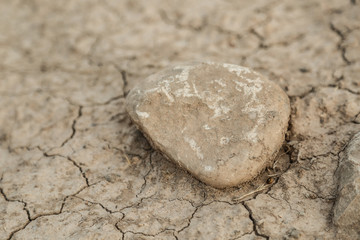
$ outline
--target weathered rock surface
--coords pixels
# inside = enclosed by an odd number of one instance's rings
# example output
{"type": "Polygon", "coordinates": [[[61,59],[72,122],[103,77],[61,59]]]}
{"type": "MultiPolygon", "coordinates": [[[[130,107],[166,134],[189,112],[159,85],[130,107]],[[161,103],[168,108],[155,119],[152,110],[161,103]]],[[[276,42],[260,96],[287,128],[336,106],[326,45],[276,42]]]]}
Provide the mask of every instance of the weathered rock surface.
{"type": "Polygon", "coordinates": [[[360,238],[360,133],[359,131],[349,143],[345,151],[345,153],[340,163],[336,174],[339,180],[338,193],[337,200],[335,204],[333,222],[339,227],[338,234],[341,239],[356,239],[360,238]]]}
{"type": "Polygon", "coordinates": [[[268,165],[272,162],[283,142],[288,123],[290,111],[289,99],[281,88],[261,75],[247,68],[235,65],[206,62],[201,62],[185,64],[166,69],[149,77],[130,92],[127,98],[127,111],[132,119],[156,149],[207,184],[220,188],[232,186],[250,180],[255,177],[268,165]]]}

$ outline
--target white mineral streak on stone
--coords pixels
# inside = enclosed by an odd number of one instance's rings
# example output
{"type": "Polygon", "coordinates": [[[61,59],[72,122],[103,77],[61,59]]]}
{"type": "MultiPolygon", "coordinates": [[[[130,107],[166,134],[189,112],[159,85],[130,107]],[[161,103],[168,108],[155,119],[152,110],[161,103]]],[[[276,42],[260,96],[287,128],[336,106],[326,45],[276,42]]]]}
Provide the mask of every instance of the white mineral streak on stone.
{"type": "Polygon", "coordinates": [[[184,133],[187,128],[188,127],[184,127],[181,132],[182,133],[184,133]]]}
{"type": "Polygon", "coordinates": [[[258,125],[254,125],[256,126],[247,134],[248,141],[249,140],[253,142],[257,142],[257,135],[258,137],[257,131],[258,125]]]}
{"type": "Polygon", "coordinates": [[[136,114],[141,118],[148,118],[150,116],[149,113],[145,112],[143,112],[136,110],[136,114]]]}
{"type": "Polygon", "coordinates": [[[220,85],[220,86],[224,87],[228,86],[223,82],[223,79],[218,79],[214,81],[220,85]]]}
{"type": "Polygon", "coordinates": [[[169,94],[170,89],[166,87],[161,87],[161,90],[166,96],[170,102],[174,102],[174,98],[169,94]]]}
{"type": "Polygon", "coordinates": [[[188,82],[189,72],[195,67],[186,66],[182,66],[180,67],[175,67],[174,70],[182,70],[181,73],[176,75],[175,78],[177,79],[176,83],[178,83],[183,84],[183,88],[181,88],[175,91],[174,93],[176,97],[197,97],[201,99],[201,97],[197,91],[195,83],[192,83],[192,90],[189,81],[188,82]]]}
{"type": "Polygon", "coordinates": [[[226,106],[223,105],[219,102],[224,100],[224,98],[218,95],[213,94],[209,94],[206,98],[205,96],[205,102],[209,108],[213,110],[214,111],[214,115],[211,117],[214,118],[218,117],[224,114],[227,114],[230,110],[230,108],[226,106]]]}
{"type": "Polygon", "coordinates": [[[182,70],[180,74],[176,75],[176,79],[177,78],[181,81],[183,82],[188,80],[190,70],[191,70],[195,67],[191,66],[178,66],[173,68],[175,69],[173,70],[182,70]]]}
{"type": "Polygon", "coordinates": [[[157,83],[156,87],[153,88],[145,91],[145,94],[154,93],[152,92],[162,93],[167,97],[170,103],[170,104],[174,102],[175,101],[173,96],[170,94],[171,90],[170,85],[173,81],[174,83],[174,77],[170,77],[165,79],[164,79],[160,81],[157,83]]]}
{"type": "Polygon", "coordinates": [[[194,67],[186,66],[182,66],[178,67],[175,67],[174,70],[181,70],[181,73],[176,75],[175,78],[177,79],[176,83],[180,83],[184,85],[183,88],[181,88],[176,91],[175,92],[175,96],[178,97],[191,97],[196,96],[195,94],[191,93],[191,89],[190,85],[188,81],[189,73],[193,68],[194,67]]]}
{"type": "Polygon", "coordinates": [[[229,64],[225,63],[224,62],[223,67],[228,69],[228,71],[233,72],[237,74],[237,76],[239,76],[244,73],[251,73],[251,70],[248,68],[232,64],[229,64]]]}
{"type": "Polygon", "coordinates": [[[220,144],[223,145],[227,145],[229,142],[229,138],[227,137],[222,137],[220,140],[220,144]]]}
{"type": "Polygon", "coordinates": [[[175,70],[182,69],[181,73],[176,75],[175,78],[178,79],[175,83],[179,83],[183,84],[183,88],[181,88],[175,91],[174,94],[177,97],[196,97],[202,100],[208,107],[214,111],[214,116],[213,114],[212,118],[215,118],[228,113],[231,109],[227,106],[223,105],[219,102],[224,101],[224,98],[216,94],[213,94],[209,91],[204,91],[200,93],[198,91],[196,87],[195,83],[192,83],[192,89],[188,80],[190,70],[194,69],[194,67],[190,66],[182,66],[180,67],[176,67],[174,68],[175,70]]]}
{"type": "Polygon", "coordinates": [[[213,167],[211,166],[205,166],[204,170],[207,171],[213,171],[213,167]]]}
{"type": "Polygon", "coordinates": [[[211,128],[211,127],[207,125],[209,124],[204,124],[206,125],[203,125],[203,128],[206,130],[210,130],[211,128]]]}
{"type": "Polygon", "coordinates": [[[262,81],[259,77],[256,79],[250,79],[243,76],[240,76],[248,82],[248,84],[234,80],[233,81],[235,82],[236,86],[236,90],[241,91],[239,92],[244,91],[244,94],[247,95],[255,94],[261,91],[262,89],[262,81]]]}
{"type": "Polygon", "coordinates": [[[201,97],[198,92],[195,84],[196,83],[192,83],[192,84],[194,91],[195,95],[200,98],[201,98],[201,97]]]}
{"type": "Polygon", "coordinates": [[[190,145],[191,149],[195,151],[197,156],[199,159],[203,159],[204,157],[199,146],[197,146],[197,144],[194,139],[188,138],[189,137],[184,137],[184,140],[190,145]]]}
{"type": "Polygon", "coordinates": [[[247,136],[249,140],[253,142],[257,142],[257,130],[260,124],[264,123],[265,119],[264,112],[264,108],[265,108],[263,104],[259,104],[259,101],[257,95],[262,89],[262,84],[263,82],[259,78],[251,80],[253,79],[244,78],[248,83],[248,84],[234,80],[233,81],[236,85],[236,90],[240,91],[238,92],[242,92],[247,96],[251,96],[250,100],[245,106],[243,110],[242,108],[242,112],[247,113],[251,119],[252,119],[254,115],[258,116],[258,119],[253,129],[249,132],[247,136]]]}
{"type": "Polygon", "coordinates": [[[176,97],[192,97],[196,96],[195,94],[191,93],[190,84],[186,81],[187,82],[182,82],[184,85],[185,86],[181,89],[176,90],[174,94],[175,94],[176,97]]]}

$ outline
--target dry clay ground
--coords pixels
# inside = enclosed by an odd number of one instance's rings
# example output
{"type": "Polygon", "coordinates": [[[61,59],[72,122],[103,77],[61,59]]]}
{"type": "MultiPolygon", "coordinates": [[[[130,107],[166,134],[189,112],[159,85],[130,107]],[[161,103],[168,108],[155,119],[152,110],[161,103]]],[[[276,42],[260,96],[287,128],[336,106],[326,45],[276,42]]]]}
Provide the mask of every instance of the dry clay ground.
{"type": "Polygon", "coordinates": [[[154,1],[104,1],[0,0],[0,239],[268,239],[335,239],[336,230],[332,222],[332,210],[336,196],[337,179],[333,176],[344,148],[351,137],[360,130],[360,4],[357,0],[299,1],[274,0],[154,1]],[[251,183],[225,190],[217,190],[201,183],[152,150],[148,143],[132,124],[124,109],[124,99],[130,88],[150,74],[170,65],[196,59],[200,59],[239,64],[253,68],[279,84],[290,97],[292,112],[287,140],[277,162],[251,183]]]}

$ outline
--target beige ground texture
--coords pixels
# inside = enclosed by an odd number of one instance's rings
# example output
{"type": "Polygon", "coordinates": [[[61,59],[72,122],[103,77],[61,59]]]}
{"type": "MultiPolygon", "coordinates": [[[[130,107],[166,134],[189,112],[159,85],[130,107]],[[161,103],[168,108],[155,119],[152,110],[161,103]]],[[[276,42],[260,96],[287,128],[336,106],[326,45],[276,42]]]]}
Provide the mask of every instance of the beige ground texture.
{"type": "Polygon", "coordinates": [[[336,230],[332,223],[332,210],[336,195],[337,179],[333,176],[344,148],[351,137],[360,130],[360,3],[356,0],[318,0],[290,1],[284,0],[200,1],[182,0],[104,1],[0,0],[0,239],[260,239],[336,239],[336,230]],[[279,84],[290,97],[292,111],[287,140],[276,162],[260,176],[248,184],[224,190],[218,190],[205,185],[177,167],[152,150],[148,143],[132,124],[124,109],[124,97],[133,86],[149,75],[166,67],[189,60],[207,60],[233,63],[253,68],[279,84]]]}

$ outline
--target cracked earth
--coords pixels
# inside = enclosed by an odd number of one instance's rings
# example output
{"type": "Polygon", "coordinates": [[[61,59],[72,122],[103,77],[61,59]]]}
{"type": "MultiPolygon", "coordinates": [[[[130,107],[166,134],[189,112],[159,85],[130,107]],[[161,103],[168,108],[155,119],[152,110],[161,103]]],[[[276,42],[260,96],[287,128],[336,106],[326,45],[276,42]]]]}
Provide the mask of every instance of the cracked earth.
{"type": "Polygon", "coordinates": [[[49,1],[0,0],[0,239],[249,239],[336,239],[336,229],[332,223],[332,210],[336,196],[337,179],[333,176],[348,140],[360,129],[360,4],[357,0],[303,1],[268,0],[234,1],[166,1],[162,0],[142,1],[49,1]],[[131,88],[149,75],[168,66],[194,59],[233,63],[253,68],[280,85],[290,97],[292,110],[289,128],[284,146],[272,168],[267,169],[252,182],[229,189],[219,190],[205,185],[163,158],[159,153],[155,152],[131,122],[124,108],[124,99],[131,88]]]}

